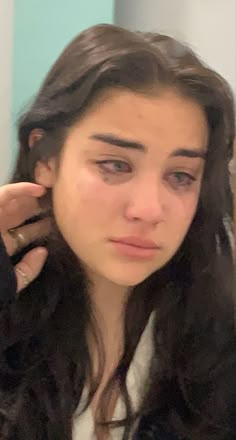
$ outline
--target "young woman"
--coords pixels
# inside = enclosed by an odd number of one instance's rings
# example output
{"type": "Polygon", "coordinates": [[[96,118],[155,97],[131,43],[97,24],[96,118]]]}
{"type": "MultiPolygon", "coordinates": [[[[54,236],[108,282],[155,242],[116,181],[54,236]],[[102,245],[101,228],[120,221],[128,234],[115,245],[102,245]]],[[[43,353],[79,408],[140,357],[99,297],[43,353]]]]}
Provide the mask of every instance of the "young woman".
{"type": "Polygon", "coordinates": [[[4,297],[1,304],[0,423],[1,439],[28,440],[144,439],[231,440],[236,438],[236,418],[234,412],[236,393],[236,353],[233,308],[234,278],[232,250],[229,236],[233,210],[229,171],[234,135],[234,112],[232,95],[225,81],[201,62],[190,50],[172,39],[158,34],[136,33],[109,25],[99,25],[83,32],[67,47],[48,74],[36,98],[19,122],[19,153],[13,181],[0,191],[2,246],[1,284],[4,297]],[[39,198],[40,213],[33,198],[39,198]],[[17,288],[13,272],[14,264],[18,282],[17,288]],[[34,240],[45,234],[46,240],[34,240]]]}

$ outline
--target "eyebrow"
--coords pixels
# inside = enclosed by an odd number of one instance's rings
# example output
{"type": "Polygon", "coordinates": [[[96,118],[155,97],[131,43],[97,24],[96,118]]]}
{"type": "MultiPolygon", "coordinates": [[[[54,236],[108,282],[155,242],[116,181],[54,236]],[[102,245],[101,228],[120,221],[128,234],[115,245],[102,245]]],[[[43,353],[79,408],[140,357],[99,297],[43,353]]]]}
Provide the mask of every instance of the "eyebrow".
{"type": "MultiPolygon", "coordinates": [[[[88,138],[99,141],[115,146],[123,148],[132,149],[137,150],[143,152],[147,152],[147,147],[143,144],[139,142],[127,139],[121,138],[112,134],[100,133],[94,133],[88,138]]],[[[204,160],[206,159],[206,153],[205,149],[200,148],[198,149],[192,148],[188,148],[182,147],[184,148],[179,148],[173,151],[170,155],[170,157],[181,157],[196,158],[200,158],[204,160]]]]}

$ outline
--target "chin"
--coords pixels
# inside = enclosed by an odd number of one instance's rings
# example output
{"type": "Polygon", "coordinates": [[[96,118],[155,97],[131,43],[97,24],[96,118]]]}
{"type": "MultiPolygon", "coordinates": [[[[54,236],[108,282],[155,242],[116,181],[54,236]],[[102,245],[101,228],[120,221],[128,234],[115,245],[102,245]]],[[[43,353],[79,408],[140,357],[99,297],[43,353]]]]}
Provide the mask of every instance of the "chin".
{"type": "Polygon", "coordinates": [[[106,274],[106,278],[108,279],[113,283],[120,286],[127,287],[134,287],[140,284],[141,283],[151,275],[151,273],[146,273],[145,275],[140,274],[140,271],[135,274],[136,273],[133,273],[129,272],[128,268],[121,274],[116,273],[112,274],[106,274]]]}
{"type": "Polygon", "coordinates": [[[154,264],[148,267],[144,265],[136,264],[130,264],[126,263],[124,267],[119,265],[114,267],[109,268],[112,270],[106,270],[106,278],[110,280],[113,283],[117,285],[129,287],[134,287],[140,284],[146,280],[152,275],[156,272],[163,268],[169,260],[164,260],[160,261],[155,265],[154,264]]]}

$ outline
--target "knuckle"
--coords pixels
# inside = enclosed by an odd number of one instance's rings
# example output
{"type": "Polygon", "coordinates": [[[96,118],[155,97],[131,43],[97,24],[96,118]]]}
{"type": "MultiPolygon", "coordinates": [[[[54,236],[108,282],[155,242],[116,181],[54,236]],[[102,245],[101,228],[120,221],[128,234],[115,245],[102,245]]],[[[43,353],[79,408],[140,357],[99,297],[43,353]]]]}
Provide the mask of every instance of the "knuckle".
{"type": "Polygon", "coordinates": [[[27,264],[23,259],[20,263],[19,262],[15,268],[17,269],[21,272],[25,274],[27,278],[31,281],[35,278],[34,277],[33,271],[29,264],[27,264]]]}

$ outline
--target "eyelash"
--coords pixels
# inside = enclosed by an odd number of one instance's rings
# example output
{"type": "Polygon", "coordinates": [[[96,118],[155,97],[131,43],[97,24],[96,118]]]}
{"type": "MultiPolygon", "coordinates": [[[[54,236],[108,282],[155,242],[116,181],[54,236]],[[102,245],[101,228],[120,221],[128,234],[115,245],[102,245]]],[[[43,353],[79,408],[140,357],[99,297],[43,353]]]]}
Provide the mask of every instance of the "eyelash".
{"type": "Polygon", "coordinates": [[[105,160],[101,161],[96,161],[96,163],[103,172],[110,174],[119,174],[128,172],[128,173],[132,171],[131,167],[127,162],[120,160],[105,160]],[[125,165],[129,167],[129,171],[119,170],[112,170],[105,166],[108,165],[115,165],[120,164],[125,165]]]}
{"type": "MultiPolygon", "coordinates": [[[[109,175],[125,174],[133,172],[132,171],[132,169],[128,162],[127,162],[120,160],[104,160],[102,161],[96,161],[96,163],[99,167],[102,172],[109,175]],[[113,165],[113,166],[118,164],[121,164],[126,166],[126,170],[112,170],[109,166],[113,165]],[[128,171],[127,169],[128,166],[128,171]]],[[[177,189],[186,188],[190,187],[192,183],[196,181],[197,179],[192,175],[188,173],[181,171],[177,171],[175,172],[169,173],[167,177],[172,177],[176,178],[177,181],[179,177],[180,178],[184,178],[184,181],[174,183],[174,184],[171,185],[177,188],[177,189]]]]}
{"type": "Polygon", "coordinates": [[[197,180],[194,176],[190,174],[185,172],[178,171],[176,172],[171,173],[171,176],[173,176],[178,179],[179,177],[184,178],[184,182],[177,182],[176,185],[179,188],[183,188],[190,187],[192,183],[196,181],[197,180]]]}

